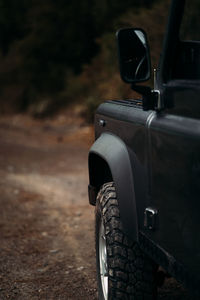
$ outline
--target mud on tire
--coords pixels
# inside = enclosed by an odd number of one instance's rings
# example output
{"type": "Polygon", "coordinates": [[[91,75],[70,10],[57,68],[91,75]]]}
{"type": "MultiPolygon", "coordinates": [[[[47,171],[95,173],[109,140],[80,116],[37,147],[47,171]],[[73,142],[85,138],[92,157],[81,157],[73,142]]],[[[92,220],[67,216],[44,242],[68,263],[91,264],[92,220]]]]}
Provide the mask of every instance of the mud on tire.
{"type": "Polygon", "coordinates": [[[127,238],[126,234],[124,233],[120,219],[120,214],[117,201],[114,183],[110,182],[103,185],[98,194],[96,206],[96,255],[97,271],[98,291],[99,299],[120,299],[149,300],[156,299],[157,290],[156,285],[156,266],[140,249],[139,245],[127,238]]]}

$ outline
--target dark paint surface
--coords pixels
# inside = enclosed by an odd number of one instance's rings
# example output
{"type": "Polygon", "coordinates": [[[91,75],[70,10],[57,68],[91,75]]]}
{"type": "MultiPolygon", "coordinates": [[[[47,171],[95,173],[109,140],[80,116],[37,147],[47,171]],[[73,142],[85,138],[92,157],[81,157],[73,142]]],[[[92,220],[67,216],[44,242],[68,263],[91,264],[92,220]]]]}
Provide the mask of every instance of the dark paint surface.
{"type": "Polygon", "coordinates": [[[152,205],[159,210],[159,230],[153,232],[149,232],[148,235],[163,248],[172,255],[192,273],[199,278],[200,256],[199,213],[200,205],[199,199],[200,185],[200,120],[166,114],[156,115],[150,126],[151,146],[151,159],[152,189],[151,193],[152,205]]]}
{"type": "MultiPolygon", "coordinates": [[[[131,167],[133,175],[135,196],[136,202],[137,216],[140,229],[143,225],[143,221],[144,209],[147,204],[148,206],[148,184],[148,162],[147,153],[146,149],[148,149],[147,145],[148,141],[147,136],[146,123],[148,116],[152,114],[152,112],[145,112],[140,108],[133,105],[127,105],[126,100],[122,103],[113,102],[109,101],[111,102],[106,102],[100,106],[97,112],[96,117],[95,125],[96,133],[96,139],[104,132],[113,133],[111,134],[115,135],[120,138],[127,148],[130,158],[131,167]],[[104,127],[99,126],[99,120],[102,119],[106,121],[106,126],[104,127]]],[[[125,210],[130,211],[130,209],[124,202],[125,210]]],[[[133,196],[129,194],[129,196],[134,202],[133,196]]],[[[131,223],[129,228],[134,225],[131,223]]],[[[134,217],[134,212],[131,216],[134,217]]]]}
{"type": "MultiPolygon", "coordinates": [[[[184,265],[189,272],[199,279],[200,259],[200,236],[199,232],[200,228],[199,216],[200,206],[199,196],[200,188],[200,121],[196,118],[188,118],[187,113],[183,116],[178,116],[177,109],[174,116],[172,109],[170,114],[158,113],[150,111],[145,112],[140,108],[130,104],[111,102],[103,103],[99,108],[96,117],[96,138],[98,138],[102,132],[110,132],[116,135],[123,140],[127,147],[136,154],[142,174],[148,177],[145,198],[141,199],[139,190],[136,194],[136,204],[138,213],[139,225],[139,229],[144,230],[145,234],[184,265]],[[157,208],[159,212],[159,228],[154,231],[144,229],[143,225],[144,219],[143,209],[147,206],[152,206],[157,208]],[[107,122],[105,127],[98,126],[98,120],[103,119],[107,122]]],[[[138,182],[139,189],[145,188],[138,182]]],[[[188,112],[192,108],[188,106],[188,112]]],[[[136,174],[133,174],[135,179],[136,174]]]]}

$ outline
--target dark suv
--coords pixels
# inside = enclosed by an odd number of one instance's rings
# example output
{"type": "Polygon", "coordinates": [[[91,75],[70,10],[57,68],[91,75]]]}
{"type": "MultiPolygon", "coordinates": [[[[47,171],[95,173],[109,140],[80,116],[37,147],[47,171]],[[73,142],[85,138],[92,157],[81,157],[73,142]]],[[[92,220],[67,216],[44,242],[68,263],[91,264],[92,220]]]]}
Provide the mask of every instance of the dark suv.
{"type": "Polygon", "coordinates": [[[89,152],[89,200],[91,205],[96,205],[96,253],[99,299],[156,299],[158,281],[160,280],[159,274],[167,274],[174,277],[192,291],[194,297],[200,298],[200,159],[200,0],[172,0],[169,19],[164,41],[162,53],[155,77],[154,89],[137,83],[149,80],[151,73],[151,66],[148,43],[145,32],[140,29],[125,28],[118,31],[117,36],[121,78],[126,82],[131,84],[132,89],[143,95],[141,100],[129,100],[107,101],[100,105],[95,116],[95,141],[89,152]]]}

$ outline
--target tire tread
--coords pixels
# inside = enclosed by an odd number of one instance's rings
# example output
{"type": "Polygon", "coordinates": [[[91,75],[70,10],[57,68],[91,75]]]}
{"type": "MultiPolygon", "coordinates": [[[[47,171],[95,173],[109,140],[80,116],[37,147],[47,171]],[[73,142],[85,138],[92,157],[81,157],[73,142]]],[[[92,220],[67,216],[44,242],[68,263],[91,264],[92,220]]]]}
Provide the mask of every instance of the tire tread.
{"type": "Polygon", "coordinates": [[[97,199],[97,205],[96,209],[101,211],[105,229],[107,246],[109,283],[109,299],[117,299],[152,300],[156,299],[156,283],[155,279],[156,267],[152,260],[144,254],[137,243],[130,240],[123,231],[123,227],[120,218],[120,213],[115,190],[115,186],[113,182],[110,182],[103,185],[98,194],[97,199]]]}

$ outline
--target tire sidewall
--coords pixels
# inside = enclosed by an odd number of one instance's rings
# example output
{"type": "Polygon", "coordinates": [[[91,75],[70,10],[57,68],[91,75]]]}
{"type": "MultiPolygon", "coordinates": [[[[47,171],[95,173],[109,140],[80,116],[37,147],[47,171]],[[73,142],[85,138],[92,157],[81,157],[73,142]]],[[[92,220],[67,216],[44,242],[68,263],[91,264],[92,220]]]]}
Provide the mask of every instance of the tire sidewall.
{"type": "Polygon", "coordinates": [[[102,285],[100,273],[100,267],[99,250],[99,236],[101,223],[102,221],[104,226],[105,226],[104,222],[101,207],[101,205],[98,200],[96,204],[95,221],[95,226],[96,232],[95,236],[96,252],[96,261],[97,275],[98,293],[98,299],[100,300],[104,300],[103,290],[102,285]]]}

